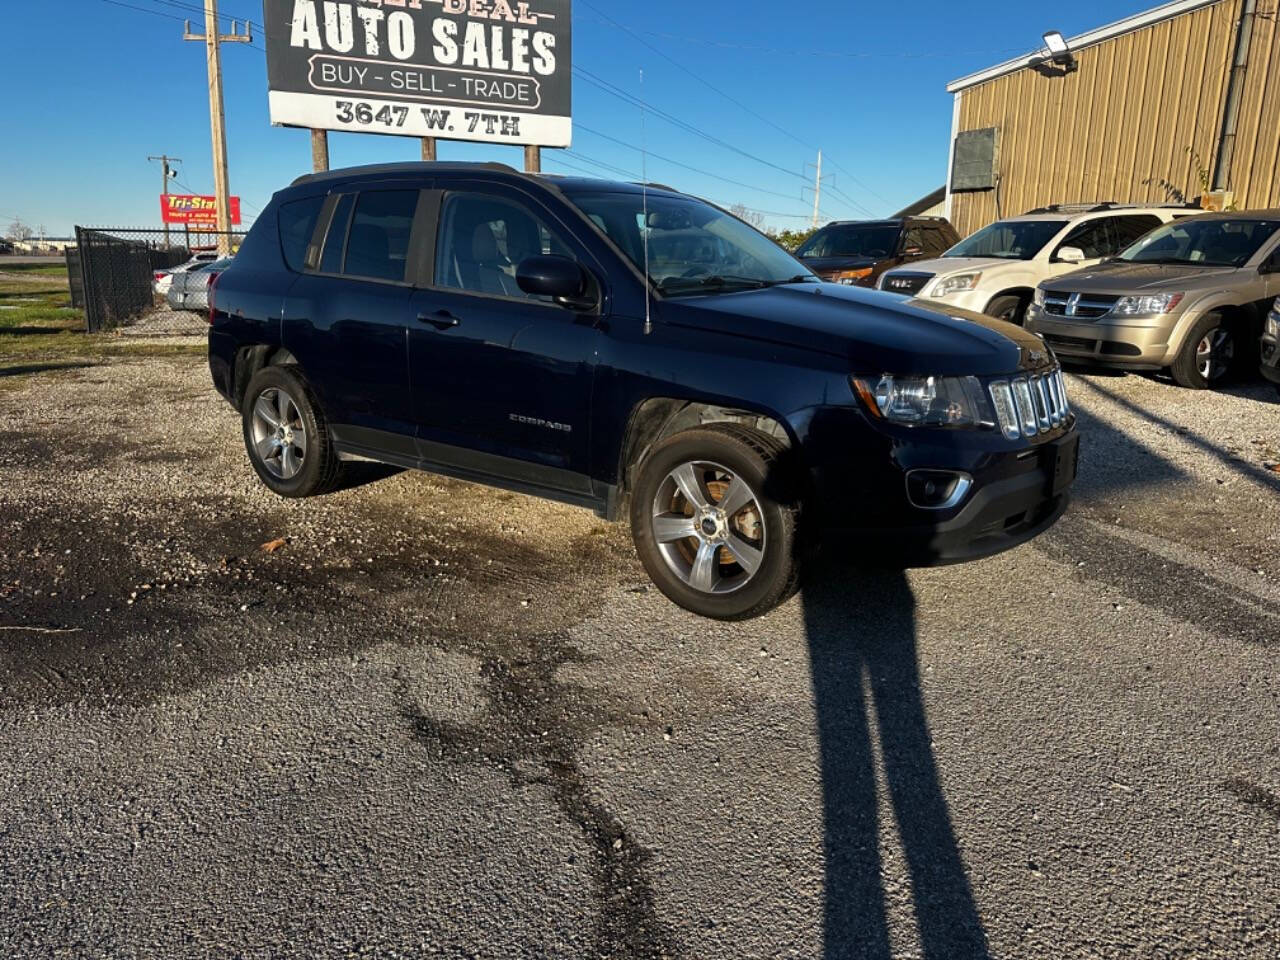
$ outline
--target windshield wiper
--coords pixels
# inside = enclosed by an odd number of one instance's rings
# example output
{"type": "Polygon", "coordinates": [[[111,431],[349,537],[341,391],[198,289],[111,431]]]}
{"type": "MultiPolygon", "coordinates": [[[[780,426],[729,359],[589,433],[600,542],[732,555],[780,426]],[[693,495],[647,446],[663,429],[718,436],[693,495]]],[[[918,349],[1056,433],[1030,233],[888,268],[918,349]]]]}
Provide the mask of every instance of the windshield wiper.
{"type": "Polygon", "coordinates": [[[774,286],[813,282],[822,282],[821,279],[811,274],[800,274],[786,279],[767,281],[761,281],[762,285],[771,287],[774,286]]]}

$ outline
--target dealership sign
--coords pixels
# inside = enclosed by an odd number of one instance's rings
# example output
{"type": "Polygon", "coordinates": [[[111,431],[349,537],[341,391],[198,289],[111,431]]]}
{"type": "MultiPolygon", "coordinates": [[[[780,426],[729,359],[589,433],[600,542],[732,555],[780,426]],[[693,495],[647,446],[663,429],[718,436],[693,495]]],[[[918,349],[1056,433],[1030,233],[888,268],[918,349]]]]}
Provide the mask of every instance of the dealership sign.
{"type": "Polygon", "coordinates": [[[321,129],[567,148],[571,142],[571,33],[570,0],[265,0],[270,115],[272,124],[321,129]]]}
{"type": "MultiPolygon", "coordinates": [[[[212,196],[165,194],[160,197],[163,222],[167,224],[182,224],[208,226],[216,226],[217,222],[216,197],[212,196]]],[[[230,222],[234,225],[241,224],[240,198],[233,195],[230,199],[230,222]]]]}

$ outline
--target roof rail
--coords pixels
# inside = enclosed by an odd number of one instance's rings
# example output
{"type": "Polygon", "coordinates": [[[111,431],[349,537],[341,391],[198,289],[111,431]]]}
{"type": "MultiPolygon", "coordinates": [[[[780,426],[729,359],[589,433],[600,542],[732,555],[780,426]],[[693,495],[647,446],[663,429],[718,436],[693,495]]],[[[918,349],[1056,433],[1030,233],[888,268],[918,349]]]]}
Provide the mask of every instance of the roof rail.
{"type": "Polygon", "coordinates": [[[420,161],[409,161],[393,163],[374,164],[334,169],[302,175],[294,180],[291,186],[351,176],[401,173],[401,174],[441,172],[448,171],[459,172],[470,170],[482,169],[522,176],[524,174],[507,164],[495,162],[477,162],[443,161],[428,162],[420,161]]]}

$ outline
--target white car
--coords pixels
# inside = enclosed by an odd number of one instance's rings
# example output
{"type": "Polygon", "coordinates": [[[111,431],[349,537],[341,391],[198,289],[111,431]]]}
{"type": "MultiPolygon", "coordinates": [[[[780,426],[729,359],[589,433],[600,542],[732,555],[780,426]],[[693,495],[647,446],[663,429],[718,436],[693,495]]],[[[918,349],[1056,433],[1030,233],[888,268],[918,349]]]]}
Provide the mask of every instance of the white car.
{"type": "Polygon", "coordinates": [[[1177,206],[1138,207],[1106,204],[1086,206],[1056,206],[1037,209],[1024,215],[996,221],[961,241],[937,259],[914,262],[908,267],[886,271],[879,279],[878,289],[988,315],[1021,324],[1036,287],[1045,280],[1098,263],[1118,254],[1147,232],[1167,222],[1200,212],[1192,208],[1177,206]]]}
{"type": "Polygon", "coordinates": [[[218,260],[218,253],[215,251],[196,253],[189,261],[167,270],[153,272],[153,292],[160,297],[167,296],[175,274],[185,273],[218,260]]]}

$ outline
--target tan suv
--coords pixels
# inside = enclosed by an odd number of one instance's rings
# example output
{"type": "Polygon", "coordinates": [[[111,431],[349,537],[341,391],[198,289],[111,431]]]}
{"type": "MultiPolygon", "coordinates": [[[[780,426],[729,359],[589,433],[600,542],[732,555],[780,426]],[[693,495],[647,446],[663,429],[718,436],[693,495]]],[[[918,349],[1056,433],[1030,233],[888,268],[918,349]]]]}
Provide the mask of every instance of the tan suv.
{"type": "Polygon", "coordinates": [[[1167,369],[1181,386],[1203,389],[1217,384],[1234,371],[1257,371],[1259,346],[1268,309],[1280,292],[1280,210],[1258,212],[1207,214],[1167,224],[1143,237],[1113,260],[1040,283],[1027,314],[1026,326],[1043,337],[1060,357],[1131,369],[1167,369]]]}

